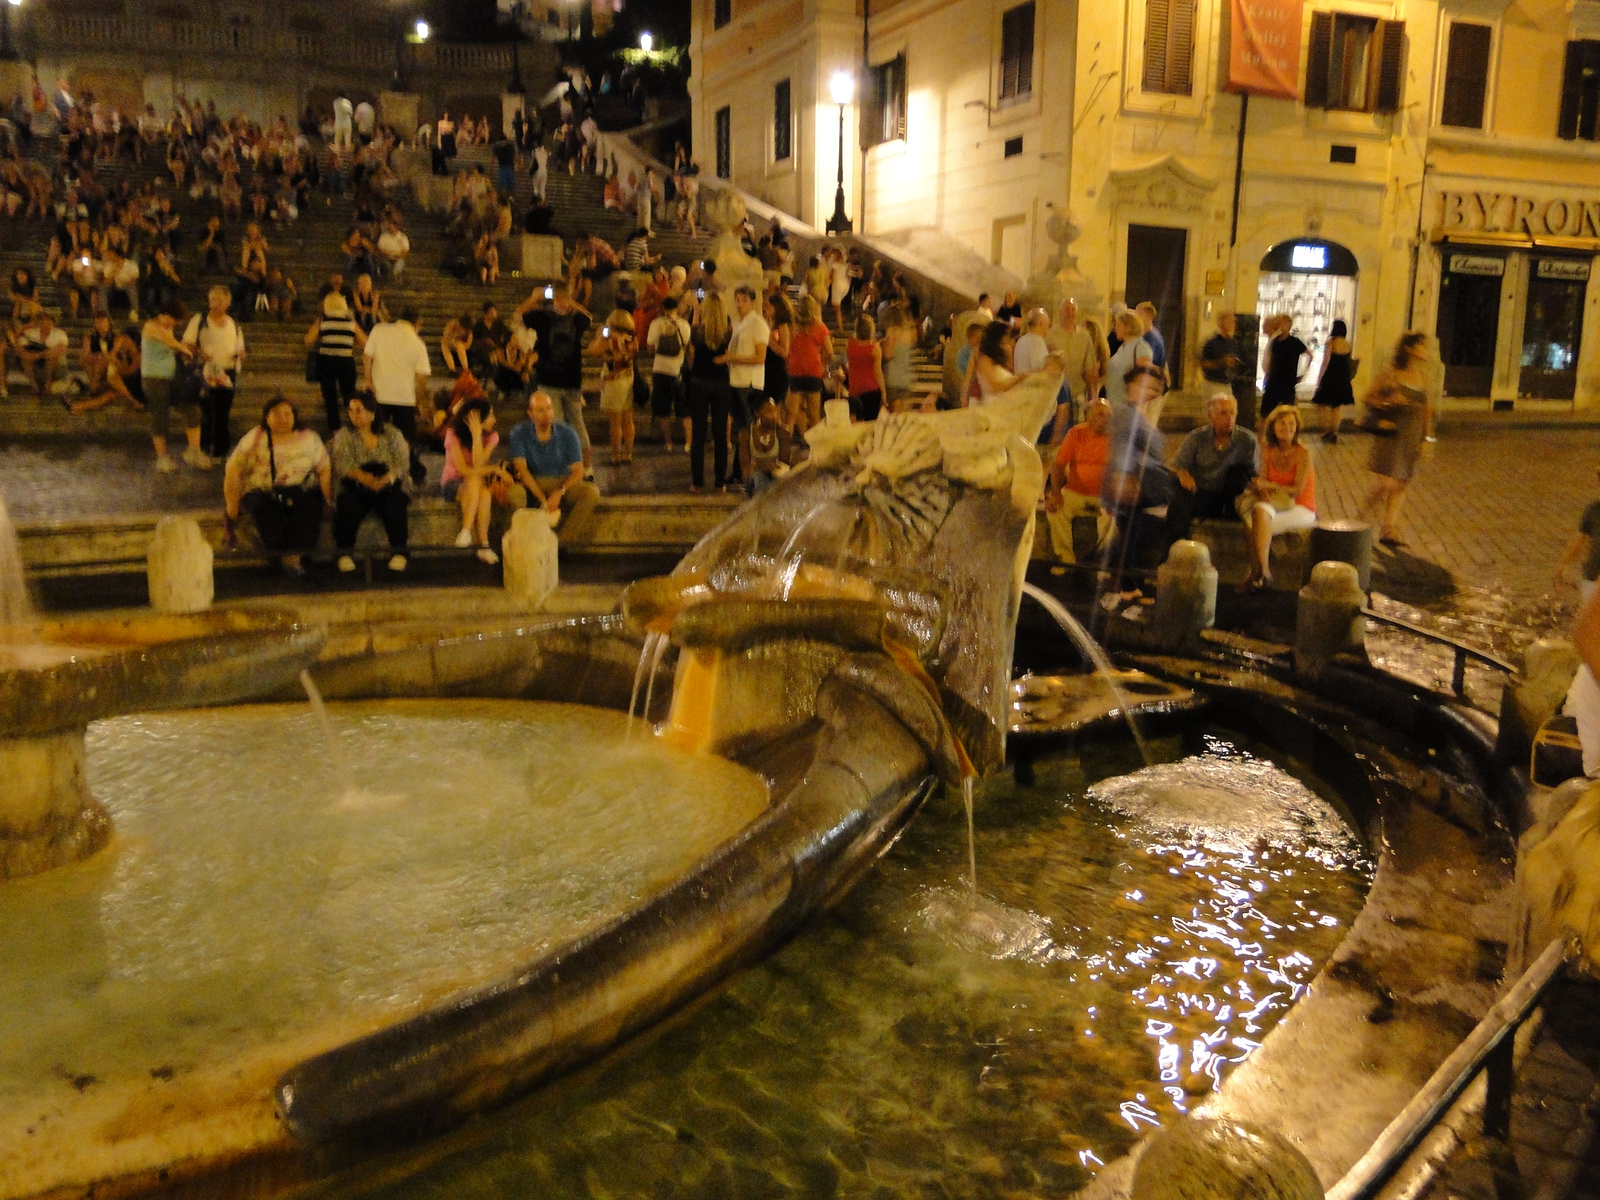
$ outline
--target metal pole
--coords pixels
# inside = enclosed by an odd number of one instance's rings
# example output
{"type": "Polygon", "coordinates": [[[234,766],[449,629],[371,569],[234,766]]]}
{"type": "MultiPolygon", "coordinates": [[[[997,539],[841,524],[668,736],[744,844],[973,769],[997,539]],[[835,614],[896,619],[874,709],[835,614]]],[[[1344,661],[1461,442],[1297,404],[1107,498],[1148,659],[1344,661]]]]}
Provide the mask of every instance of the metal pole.
{"type": "Polygon", "coordinates": [[[1241,104],[1236,152],[1236,159],[1232,203],[1232,214],[1229,247],[1236,245],[1238,227],[1243,161],[1248,115],[1248,107],[1249,93],[1245,92],[1241,94],[1241,104]]]}
{"type": "MultiPolygon", "coordinates": [[[[870,56],[870,0],[862,0],[863,23],[862,30],[862,72],[857,91],[858,96],[863,95],[871,77],[870,56]]],[[[858,198],[860,209],[860,225],[864,234],[866,221],[866,181],[867,177],[866,164],[866,138],[861,138],[860,168],[858,182],[858,198]]],[[[862,105],[860,112],[865,113],[865,105],[862,105]]]]}

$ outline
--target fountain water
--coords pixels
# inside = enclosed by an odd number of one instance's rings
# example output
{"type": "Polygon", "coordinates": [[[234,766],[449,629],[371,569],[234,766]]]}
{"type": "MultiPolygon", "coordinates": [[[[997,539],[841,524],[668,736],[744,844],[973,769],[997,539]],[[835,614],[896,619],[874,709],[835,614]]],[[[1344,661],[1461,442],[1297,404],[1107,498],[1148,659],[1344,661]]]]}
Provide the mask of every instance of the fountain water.
{"type": "Polygon", "coordinates": [[[1022,591],[1039,603],[1070,637],[1083,655],[1092,665],[1096,674],[1115,697],[1146,766],[1152,762],[1150,750],[1139,724],[1135,708],[1116,681],[1116,671],[1102,647],[1088,633],[1067,607],[1055,597],[1031,583],[1024,583],[1022,591]]]}
{"type": "Polygon", "coordinates": [[[336,783],[336,796],[342,803],[352,797],[356,790],[353,776],[348,760],[339,744],[333,725],[322,696],[309,671],[301,670],[298,680],[308,699],[323,737],[336,783]]]}

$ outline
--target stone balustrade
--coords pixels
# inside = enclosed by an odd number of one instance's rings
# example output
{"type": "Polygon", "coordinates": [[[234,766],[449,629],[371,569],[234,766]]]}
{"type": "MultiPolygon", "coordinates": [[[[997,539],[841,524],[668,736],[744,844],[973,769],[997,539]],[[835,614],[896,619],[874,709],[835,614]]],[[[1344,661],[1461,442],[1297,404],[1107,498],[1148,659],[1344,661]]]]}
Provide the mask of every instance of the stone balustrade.
{"type": "MultiPolygon", "coordinates": [[[[393,70],[398,46],[393,38],[355,38],[297,32],[288,28],[208,23],[132,15],[115,16],[30,11],[26,19],[24,42],[40,49],[64,49],[239,56],[259,62],[292,61],[363,70],[393,70]]],[[[506,75],[511,71],[512,53],[509,45],[465,44],[431,41],[419,44],[401,43],[398,48],[412,71],[445,73],[454,76],[506,75]]]]}

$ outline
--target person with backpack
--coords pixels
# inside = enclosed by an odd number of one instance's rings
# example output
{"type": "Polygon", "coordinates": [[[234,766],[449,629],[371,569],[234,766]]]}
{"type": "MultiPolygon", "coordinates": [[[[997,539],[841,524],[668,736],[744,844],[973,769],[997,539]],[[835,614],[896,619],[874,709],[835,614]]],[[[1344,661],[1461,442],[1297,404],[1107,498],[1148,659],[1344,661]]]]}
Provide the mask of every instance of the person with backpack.
{"type": "MultiPolygon", "coordinates": [[[[678,299],[668,293],[661,301],[661,312],[650,324],[646,337],[647,347],[653,355],[651,401],[652,413],[662,433],[667,452],[673,451],[673,420],[688,421],[690,415],[683,387],[682,378],[691,337],[690,326],[677,314],[678,299]]],[[[689,438],[685,437],[685,450],[689,450],[689,438]]]]}

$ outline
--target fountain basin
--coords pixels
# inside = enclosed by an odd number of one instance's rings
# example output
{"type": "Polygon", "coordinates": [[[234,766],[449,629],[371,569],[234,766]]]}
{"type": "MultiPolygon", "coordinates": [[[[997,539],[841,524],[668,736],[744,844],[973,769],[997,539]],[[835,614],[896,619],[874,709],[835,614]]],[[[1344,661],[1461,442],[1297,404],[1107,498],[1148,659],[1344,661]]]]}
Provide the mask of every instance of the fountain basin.
{"type": "Polygon", "coordinates": [[[288,614],[222,610],[182,616],[114,612],[99,618],[42,622],[0,651],[0,711],[9,714],[4,736],[0,736],[0,777],[10,781],[0,796],[0,881],[32,875],[83,858],[103,846],[110,832],[106,813],[90,793],[84,769],[84,734],[88,723],[111,715],[169,707],[232,703],[271,689],[293,678],[319,654],[325,635],[321,627],[305,627],[288,614]]]}

